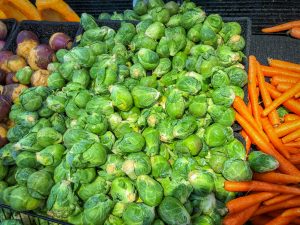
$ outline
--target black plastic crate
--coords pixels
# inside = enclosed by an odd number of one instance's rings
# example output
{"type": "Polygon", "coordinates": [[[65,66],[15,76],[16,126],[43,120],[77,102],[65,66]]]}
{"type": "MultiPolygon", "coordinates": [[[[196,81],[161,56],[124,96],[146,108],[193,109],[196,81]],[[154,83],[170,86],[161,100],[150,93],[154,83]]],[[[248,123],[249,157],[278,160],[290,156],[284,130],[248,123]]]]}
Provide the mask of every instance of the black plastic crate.
{"type": "Polygon", "coordinates": [[[4,23],[7,27],[8,32],[7,35],[5,42],[6,41],[4,48],[2,49],[5,50],[6,50],[9,45],[10,45],[15,28],[16,30],[17,25],[17,21],[14,19],[3,19],[0,21],[4,22],[4,23]]]}
{"type": "Polygon", "coordinates": [[[12,35],[11,41],[7,47],[7,51],[8,50],[15,52],[17,47],[16,40],[18,33],[23,30],[28,30],[33,32],[38,36],[40,43],[48,43],[49,39],[50,39],[51,35],[57,32],[62,32],[68,35],[74,40],[75,40],[76,34],[79,27],[79,23],[73,22],[59,22],[39,21],[35,21],[27,20],[29,21],[24,21],[20,23],[19,24],[14,31],[12,35]]]}

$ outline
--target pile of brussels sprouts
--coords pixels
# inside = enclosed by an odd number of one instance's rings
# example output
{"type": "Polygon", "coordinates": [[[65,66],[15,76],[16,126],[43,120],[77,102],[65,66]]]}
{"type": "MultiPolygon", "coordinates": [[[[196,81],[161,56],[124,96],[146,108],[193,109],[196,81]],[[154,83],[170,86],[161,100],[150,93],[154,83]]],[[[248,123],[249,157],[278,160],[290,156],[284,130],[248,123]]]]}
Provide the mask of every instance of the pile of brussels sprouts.
{"type": "Polygon", "coordinates": [[[140,0],[133,11],[140,15],[147,14],[137,25],[123,21],[118,31],[106,26],[99,27],[92,16],[82,13],[81,24],[84,29],[79,46],[69,50],[62,49],[55,53],[58,61],[51,64],[51,74],[48,79],[48,86],[31,87],[22,92],[17,103],[13,105],[9,117],[15,124],[7,133],[9,143],[0,150],[0,200],[17,210],[33,210],[73,224],[116,225],[148,225],[221,224],[222,218],[227,212],[225,203],[235,197],[235,193],[225,191],[223,185],[225,180],[240,181],[251,180],[252,176],[243,144],[235,138],[231,127],[234,122],[234,110],[230,107],[236,95],[244,98],[243,86],[247,83],[247,74],[241,64],[245,42],[241,35],[241,26],[235,22],[224,22],[217,13],[207,16],[202,9],[191,2],[185,2],[180,6],[173,1],[166,5],[160,0],[151,0],[146,4],[140,0]]]}

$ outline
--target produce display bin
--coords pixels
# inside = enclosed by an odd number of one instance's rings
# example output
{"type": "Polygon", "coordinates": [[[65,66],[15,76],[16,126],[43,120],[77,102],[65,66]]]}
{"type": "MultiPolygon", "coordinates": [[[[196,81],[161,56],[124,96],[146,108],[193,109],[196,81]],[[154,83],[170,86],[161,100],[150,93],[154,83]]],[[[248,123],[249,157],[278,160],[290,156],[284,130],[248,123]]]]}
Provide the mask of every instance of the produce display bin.
{"type": "Polygon", "coordinates": [[[13,36],[14,30],[16,29],[17,25],[17,21],[14,19],[3,19],[0,21],[4,22],[4,23],[7,27],[8,32],[7,35],[5,42],[6,41],[4,48],[3,49],[3,50],[7,50],[7,49],[9,45],[10,47],[13,36]]]}
{"type": "Polygon", "coordinates": [[[74,40],[76,36],[77,31],[79,27],[79,23],[73,22],[59,22],[37,21],[33,21],[27,20],[29,21],[24,21],[18,24],[15,29],[11,37],[11,39],[9,45],[7,46],[7,50],[9,50],[15,52],[15,51],[17,47],[16,39],[19,32],[23,30],[27,30],[31,31],[37,35],[39,39],[40,43],[48,43],[49,39],[50,39],[51,35],[57,32],[62,32],[68,35],[74,40]]]}

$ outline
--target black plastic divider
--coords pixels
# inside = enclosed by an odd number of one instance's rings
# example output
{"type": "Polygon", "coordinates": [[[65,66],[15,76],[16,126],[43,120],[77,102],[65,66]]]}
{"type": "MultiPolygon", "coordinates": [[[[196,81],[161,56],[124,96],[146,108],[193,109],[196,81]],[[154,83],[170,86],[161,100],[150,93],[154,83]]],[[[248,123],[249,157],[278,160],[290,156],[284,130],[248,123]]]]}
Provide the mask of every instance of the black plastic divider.
{"type": "Polygon", "coordinates": [[[33,32],[38,36],[40,43],[48,43],[49,39],[50,39],[51,35],[57,32],[62,32],[68,35],[74,40],[75,40],[76,34],[79,28],[79,23],[71,22],[59,22],[39,21],[35,21],[27,20],[29,21],[24,21],[20,23],[19,24],[14,31],[12,35],[11,40],[8,46],[7,45],[7,50],[9,50],[15,52],[17,47],[16,39],[19,32],[23,30],[28,30],[33,32]]]}
{"type": "Polygon", "coordinates": [[[17,21],[14,19],[1,19],[1,20],[7,27],[8,32],[7,35],[5,42],[6,42],[4,47],[3,50],[7,50],[8,47],[11,43],[13,36],[14,30],[16,29],[17,25],[17,21]]]}

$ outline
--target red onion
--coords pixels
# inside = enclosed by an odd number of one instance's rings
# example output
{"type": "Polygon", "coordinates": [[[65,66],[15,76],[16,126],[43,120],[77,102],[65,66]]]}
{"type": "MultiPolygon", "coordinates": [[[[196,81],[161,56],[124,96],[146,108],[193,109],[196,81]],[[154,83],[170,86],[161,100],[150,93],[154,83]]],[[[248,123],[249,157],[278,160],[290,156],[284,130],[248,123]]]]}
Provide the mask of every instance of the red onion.
{"type": "Polygon", "coordinates": [[[4,84],[5,82],[6,77],[6,73],[2,70],[0,70],[0,85],[4,84]]]}
{"type": "Polygon", "coordinates": [[[52,49],[56,51],[60,49],[71,49],[72,45],[72,40],[69,36],[64,33],[59,32],[52,35],[49,41],[49,44],[52,49]]]}
{"type": "Polygon", "coordinates": [[[19,83],[18,82],[16,78],[15,73],[11,72],[12,73],[7,73],[6,78],[5,76],[5,81],[6,85],[15,83],[19,83]]]}
{"type": "Polygon", "coordinates": [[[3,119],[7,118],[9,112],[11,107],[11,103],[10,99],[6,96],[4,95],[0,95],[0,120],[4,120],[3,119]]]}
{"type": "Polygon", "coordinates": [[[5,44],[5,41],[1,40],[0,41],[0,51],[4,48],[5,44]]]}
{"type": "Polygon", "coordinates": [[[47,69],[48,64],[55,60],[55,56],[54,51],[51,49],[49,45],[43,44],[41,44],[39,45],[30,51],[28,59],[28,63],[33,70],[43,69],[47,69]]]}
{"type": "Polygon", "coordinates": [[[0,124],[0,148],[4,146],[4,145],[8,143],[7,136],[7,129],[4,124],[0,124]]]}
{"type": "Polygon", "coordinates": [[[12,56],[13,54],[12,52],[8,51],[0,51],[0,69],[1,69],[5,72],[9,72],[9,68],[7,66],[7,62],[8,58],[12,56]]]}
{"type": "Polygon", "coordinates": [[[31,49],[35,48],[39,44],[39,40],[37,36],[37,35],[30,31],[24,30],[18,34],[16,42],[18,46],[17,47],[17,55],[19,55],[25,58],[27,58],[31,49]]]}
{"type": "Polygon", "coordinates": [[[7,27],[1,20],[0,23],[0,40],[5,40],[5,39],[7,35],[7,27]]]}

